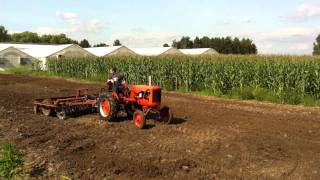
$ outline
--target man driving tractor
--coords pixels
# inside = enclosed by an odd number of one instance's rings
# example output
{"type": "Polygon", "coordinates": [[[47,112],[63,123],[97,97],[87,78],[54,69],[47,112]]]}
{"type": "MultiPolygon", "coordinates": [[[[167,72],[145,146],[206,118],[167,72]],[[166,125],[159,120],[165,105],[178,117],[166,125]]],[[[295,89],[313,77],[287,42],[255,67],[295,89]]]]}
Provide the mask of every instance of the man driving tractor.
{"type": "Polygon", "coordinates": [[[116,68],[114,67],[113,66],[110,70],[110,73],[108,77],[107,84],[110,83],[112,83],[112,90],[116,92],[117,94],[119,93],[123,93],[124,91],[125,86],[126,88],[126,80],[125,76],[121,75],[123,74],[118,73],[116,68]]]}

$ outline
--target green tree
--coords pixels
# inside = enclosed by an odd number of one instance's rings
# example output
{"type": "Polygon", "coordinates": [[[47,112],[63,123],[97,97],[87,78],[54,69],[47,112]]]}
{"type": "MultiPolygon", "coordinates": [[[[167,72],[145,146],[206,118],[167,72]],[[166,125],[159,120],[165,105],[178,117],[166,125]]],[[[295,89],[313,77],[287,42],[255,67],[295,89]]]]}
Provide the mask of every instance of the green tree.
{"type": "Polygon", "coordinates": [[[40,37],[40,39],[42,43],[55,44],[78,44],[78,42],[69,38],[64,34],[61,34],[57,35],[44,35],[40,37]]]}
{"type": "Polygon", "coordinates": [[[211,38],[210,41],[210,45],[209,47],[214,49],[218,52],[221,53],[224,46],[222,42],[222,38],[221,38],[213,37],[215,38],[211,38]]]}
{"type": "Polygon", "coordinates": [[[204,36],[204,37],[200,39],[200,48],[209,48],[210,46],[210,38],[209,38],[206,36],[204,36]]]}
{"type": "Polygon", "coordinates": [[[165,43],[164,45],[163,43],[163,47],[170,47],[169,44],[165,43]]]}
{"type": "Polygon", "coordinates": [[[172,46],[178,48],[178,49],[182,49],[193,48],[193,43],[190,39],[190,37],[186,36],[185,38],[184,36],[179,40],[181,41],[176,41],[174,40],[172,44],[172,46]]]}
{"type": "Polygon", "coordinates": [[[40,38],[37,33],[26,31],[25,32],[19,33],[13,33],[11,36],[11,42],[22,43],[37,43],[41,42],[40,39],[40,38]]]}
{"type": "Polygon", "coordinates": [[[255,44],[254,44],[252,40],[248,39],[245,39],[245,38],[241,40],[240,53],[243,54],[257,54],[257,48],[255,44]]]}
{"type": "Polygon", "coordinates": [[[231,45],[232,50],[230,51],[234,54],[240,54],[241,50],[241,40],[240,42],[239,37],[238,39],[237,37],[233,39],[233,43],[231,45]]]}
{"type": "Polygon", "coordinates": [[[189,37],[182,37],[180,41],[173,40],[172,46],[178,48],[178,49],[189,48],[212,48],[216,50],[217,52],[225,54],[256,54],[257,52],[257,48],[253,41],[249,39],[243,39],[228,37],[218,37],[210,38],[206,36],[202,37],[203,38],[196,37],[192,42],[189,37]]]}
{"type": "Polygon", "coordinates": [[[199,37],[196,37],[193,42],[193,48],[201,48],[202,44],[201,43],[201,39],[200,41],[199,37]]]}
{"type": "Polygon", "coordinates": [[[316,42],[314,43],[313,54],[314,55],[320,55],[320,33],[316,39],[316,42]]]}
{"type": "Polygon", "coordinates": [[[96,44],[92,47],[107,47],[110,46],[105,43],[98,43],[100,44],[96,44]]]}
{"type": "Polygon", "coordinates": [[[25,43],[37,43],[56,44],[78,44],[78,42],[68,37],[64,34],[53,35],[47,34],[49,35],[44,35],[40,36],[36,33],[27,31],[20,33],[13,33],[12,35],[8,34],[7,30],[3,27],[5,26],[0,26],[0,42],[6,42],[25,43]]]}
{"type": "Polygon", "coordinates": [[[172,47],[178,48],[178,42],[175,40],[173,40],[172,45],[172,47]]]}
{"type": "Polygon", "coordinates": [[[81,40],[79,45],[83,48],[87,48],[91,47],[91,46],[88,41],[89,40],[83,39],[82,42],[81,40]]]}
{"type": "Polygon", "coordinates": [[[7,30],[6,30],[4,26],[0,25],[0,42],[8,42],[10,39],[10,35],[9,35],[7,30]]]}
{"type": "Polygon", "coordinates": [[[236,52],[233,52],[233,47],[232,49],[233,42],[232,38],[228,36],[229,37],[223,38],[223,46],[224,44],[223,51],[221,51],[225,54],[236,54],[236,52]]]}
{"type": "Polygon", "coordinates": [[[113,46],[121,46],[122,45],[120,41],[121,40],[116,39],[113,44],[113,46]]]}

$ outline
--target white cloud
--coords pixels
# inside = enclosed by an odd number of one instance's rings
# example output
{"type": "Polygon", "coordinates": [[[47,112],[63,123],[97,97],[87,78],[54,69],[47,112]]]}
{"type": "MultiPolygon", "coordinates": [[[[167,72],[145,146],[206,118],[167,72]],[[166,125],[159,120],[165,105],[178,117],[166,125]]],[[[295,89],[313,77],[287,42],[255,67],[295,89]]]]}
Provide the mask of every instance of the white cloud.
{"type": "Polygon", "coordinates": [[[132,27],[130,31],[136,33],[146,33],[147,32],[144,28],[138,27],[134,27],[133,29],[132,27]]]}
{"type": "Polygon", "coordinates": [[[79,29],[82,28],[87,31],[95,31],[95,32],[100,30],[104,28],[105,26],[106,28],[106,23],[105,23],[98,19],[89,19],[91,20],[81,22],[79,23],[80,27],[78,27],[79,29]]]}
{"type": "Polygon", "coordinates": [[[295,27],[291,28],[286,28],[278,29],[273,31],[267,32],[262,32],[256,34],[262,39],[277,39],[288,38],[307,37],[312,37],[318,32],[319,28],[298,28],[295,27]]]}
{"type": "Polygon", "coordinates": [[[173,32],[149,32],[141,28],[134,28],[133,30],[129,32],[119,33],[113,34],[110,39],[109,43],[113,44],[111,43],[116,39],[120,39],[121,43],[127,46],[136,47],[152,47],[161,46],[165,43],[167,43],[171,44],[171,43],[174,39],[178,39],[182,36],[178,34],[173,32]]]}
{"type": "Polygon", "coordinates": [[[299,6],[294,15],[297,17],[302,17],[300,18],[309,17],[313,17],[320,16],[320,5],[313,5],[307,4],[303,4],[299,6]]]}
{"type": "Polygon", "coordinates": [[[40,27],[37,29],[37,33],[40,35],[49,34],[58,34],[71,32],[67,29],[52,28],[48,27],[40,27]]]}
{"type": "Polygon", "coordinates": [[[58,34],[63,33],[69,35],[67,36],[75,37],[79,39],[90,37],[93,34],[95,34],[101,31],[106,27],[107,23],[99,19],[94,18],[90,19],[81,19],[76,13],[68,12],[56,11],[55,15],[58,19],[62,21],[61,25],[65,27],[64,28],[56,27],[45,27],[45,26],[37,28],[37,33],[41,35],[46,34],[58,34]]]}
{"type": "Polygon", "coordinates": [[[293,20],[300,21],[304,20],[313,19],[320,17],[320,4],[301,4],[297,9],[290,13],[286,16],[281,16],[280,18],[287,20],[293,20]]]}
{"type": "Polygon", "coordinates": [[[304,43],[288,42],[284,43],[274,42],[263,42],[257,41],[256,43],[258,47],[259,53],[260,54],[283,54],[302,55],[310,55],[312,52],[312,43],[304,43]]]}
{"type": "Polygon", "coordinates": [[[317,35],[320,31],[320,27],[308,28],[301,28],[294,27],[290,28],[286,28],[278,29],[273,31],[265,32],[246,32],[240,33],[240,36],[247,37],[251,38],[256,43],[258,47],[259,53],[266,54],[312,54],[312,49],[313,43],[317,35]]]}
{"type": "Polygon", "coordinates": [[[233,23],[232,22],[231,20],[225,20],[217,22],[217,24],[225,25],[229,25],[233,23]]]}
{"type": "Polygon", "coordinates": [[[76,13],[69,12],[65,12],[57,11],[56,14],[56,16],[60,18],[69,26],[69,30],[70,32],[81,31],[87,31],[92,32],[92,31],[96,32],[102,29],[106,26],[106,23],[100,20],[95,18],[87,20],[84,20],[80,19],[76,13]]]}
{"type": "Polygon", "coordinates": [[[295,45],[296,49],[298,49],[300,51],[307,51],[311,49],[312,49],[313,45],[312,47],[312,44],[306,43],[299,43],[295,45]]]}
{"type": "Polygon", "coordinates": [[[77,18],[79,16],[75,13],[70,12],[66,12],[56,11],[56,16],[61,18],[65,20],[69,20],[77,18]]]}
{"type": "Polygon", "coordinates": [[[241,23],[247,24],[251,24],[256,23],[256,21],[252,19],[248,18],[246,18],[242,20],[241,23]]]}
{"type": "Polygon", "coordinates": [[[242,19],[235,20],[225,19],[221,21],[219,21],[215,22],[219,25],[227,25],[242,24],[253,24],[257,22],[253,19],[249,18],[244,18],[242,19]]]}

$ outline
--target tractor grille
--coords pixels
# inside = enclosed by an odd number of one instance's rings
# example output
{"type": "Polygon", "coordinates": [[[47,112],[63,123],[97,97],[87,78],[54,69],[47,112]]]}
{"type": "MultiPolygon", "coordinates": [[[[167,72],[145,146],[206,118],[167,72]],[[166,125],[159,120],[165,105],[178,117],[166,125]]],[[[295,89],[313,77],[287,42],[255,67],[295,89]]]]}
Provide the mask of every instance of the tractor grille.
{"type": "Polygon", "coordinates": [[[153,93],[153,101],[155,102],[159,102],[160,104],[161,100],[161,89],[157,90],[154,90],[153,93]]]}

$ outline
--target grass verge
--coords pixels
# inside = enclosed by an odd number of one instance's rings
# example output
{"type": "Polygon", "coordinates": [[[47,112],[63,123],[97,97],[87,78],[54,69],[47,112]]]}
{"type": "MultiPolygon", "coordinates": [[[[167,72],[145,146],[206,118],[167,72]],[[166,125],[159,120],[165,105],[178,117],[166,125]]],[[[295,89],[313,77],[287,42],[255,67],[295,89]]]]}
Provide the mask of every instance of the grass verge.
{"type": "Polygon", "coordinates": [[[28,75],[36,77],[41,77],[58,78],[62,78],[71,81],[85,83],[99,83],[100,81],[87,80],[71,78],[67,77],[63,77],[54,75],[47,71],[40,70],[36,70],[25,67],[19,67],[15,68],[8,68],[3,70],[5,71],[0,71],[0,74],[7,74],[24,75],[28,75]]]}
{"type": "Polygon", "coordinates": [[[23,163],[24,163],[21,155],[13,144],[7,142],[3,142],[1,143],[0,144],[0,179],[16,179],[20,177],[20,178],[24,176],[23,169],[23,163]]]}

